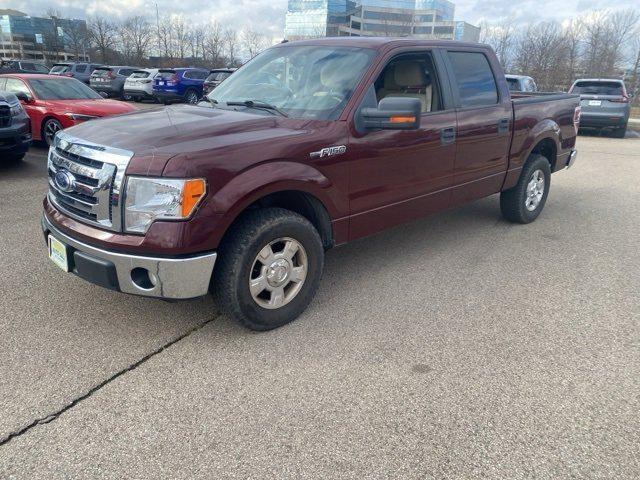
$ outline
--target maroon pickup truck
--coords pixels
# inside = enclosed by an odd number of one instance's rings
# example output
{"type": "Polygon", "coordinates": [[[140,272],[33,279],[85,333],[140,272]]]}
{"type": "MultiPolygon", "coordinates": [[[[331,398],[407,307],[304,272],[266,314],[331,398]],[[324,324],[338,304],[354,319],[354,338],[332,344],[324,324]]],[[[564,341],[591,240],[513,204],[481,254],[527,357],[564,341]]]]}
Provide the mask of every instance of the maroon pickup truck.
{"type": "Polygon", "coordinates": [[[254,58],[207,96],[201,104],[157,109],[88,122],[59,133],[48,155],[49,192],[44,201],[43,227],[50,258],[60,267],[100,286],[127,293],[169,299],[186,299],[213,293],[218,305],[251,329],[268,330],[292,321],[305,310],[319,288],[325,250],[417,218],[499,192],[502,215],[511,222],[529,223],[541,213],[550,190],[550,174],[572,165],[580,110],[578,97],[566,94],[529,94],[511,98],[503,72],[491,48],[483,45],[409,39],[361,38],[328,38],[276,45],[254,58]]]}

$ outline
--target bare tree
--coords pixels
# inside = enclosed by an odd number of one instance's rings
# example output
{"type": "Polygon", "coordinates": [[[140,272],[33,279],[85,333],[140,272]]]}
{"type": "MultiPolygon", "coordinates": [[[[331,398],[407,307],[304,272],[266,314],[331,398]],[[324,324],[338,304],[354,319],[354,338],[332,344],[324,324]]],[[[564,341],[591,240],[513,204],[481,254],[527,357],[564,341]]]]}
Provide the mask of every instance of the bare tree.
{"type": "Polygon", "coordinates": [[[113,56],[113,51],[116,46],[117,31],[115,25],[108,20],[102,17],[94,17],[88,21],[88,31],[91,41],[97,50],[101,58],[100,61],[103,63],[110,63],[109,61],[113,56]]]}
{"type": "Polygon", "coordinates": [[[190,42],[190,34],[187,23],[183,15],[178,16],[174,16],[172,20],[173,29],[176,55],[179,59],[183,60],[187,57],[186,53],[190,42]]]}
{"type": "Polygon", "coordinates": [[[253,58],[259,53],[266,48],[267,44],[267,40],[265,36],[258,32],[249,28],[247,28],[242,31],[242,35],[241,37],[244,48],[248,54],[249,58],[253,58]]]}
{"type": "Polygon", "coordinates": [[[152,31],[151,26],[146,18],[141,16],[136,16],[125,19],[119,26],[119,34],[122,53],[127,63],[132,63],[141,65],[145,63],[145,59],[148,54],[150,45],[152,38],[152,31]]]}
{"type": "Polygon", "coordinates": [[[207,26],[207,34],[205,38],[205,50],[210,61],[213,67],[220,67],[225,66],[224,63],[225,37],[220,24],[216,20],[207,26]]]}
{"type": "Polygon", "coordinates": [[[513,20],[509,18],[496,25],[491,25],[485,22],[480,25],[481,33],[480,42],[490,44],[495,51],[502,66],[507,70],[510,68],[513,55],[513,51],[515,43],[515,29],[513,20]]]}
{"type": "Polygon", "coordinates": [[[237,66],[241,63],[237,56],[239,45],[239,41],[237,31],[231,28],[226,28],[223,34],[224,43],[228,64],[229,67],[237,66]]]}
{"type": "Polygon", "coordinates": [[[64,29],[65,38],[69,48],[73,54],[76,60],[78,60],[85,57],[88,48],[89,38],[86,23],[70,21],[64,29]]]}

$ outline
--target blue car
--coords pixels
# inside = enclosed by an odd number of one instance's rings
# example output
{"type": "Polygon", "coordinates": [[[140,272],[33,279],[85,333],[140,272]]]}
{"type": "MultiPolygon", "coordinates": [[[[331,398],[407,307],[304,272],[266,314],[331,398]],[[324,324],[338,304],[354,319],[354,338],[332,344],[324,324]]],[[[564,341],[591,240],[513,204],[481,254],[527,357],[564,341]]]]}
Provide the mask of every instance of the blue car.
{"type": "Polygon", "coordinates": [[[205,80],[209,74],[209,70],[194,68],[176,68],[174,69],[160,69],[154,79],[153,92],[154,97],[159,101],[167,105],[173,102],[183,101],[192,104],[196,104],[203,96],[203,85],[205,80]]]}

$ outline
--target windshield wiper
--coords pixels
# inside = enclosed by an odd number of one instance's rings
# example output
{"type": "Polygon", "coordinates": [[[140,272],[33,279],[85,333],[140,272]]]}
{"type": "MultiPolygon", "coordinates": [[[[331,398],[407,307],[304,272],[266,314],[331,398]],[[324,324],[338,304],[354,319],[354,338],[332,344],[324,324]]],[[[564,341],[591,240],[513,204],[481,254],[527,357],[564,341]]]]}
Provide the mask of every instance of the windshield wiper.
{"type": "Polygon", "coordinates": [[[277,107],[269,103],[255,100],[245,100],[243,101],[229,101],[224,103],[229,106],[244,106],[249,108],[262,109],[272,111],[277,113],[284,117],[288,117],[288,114],[277,107]]]}

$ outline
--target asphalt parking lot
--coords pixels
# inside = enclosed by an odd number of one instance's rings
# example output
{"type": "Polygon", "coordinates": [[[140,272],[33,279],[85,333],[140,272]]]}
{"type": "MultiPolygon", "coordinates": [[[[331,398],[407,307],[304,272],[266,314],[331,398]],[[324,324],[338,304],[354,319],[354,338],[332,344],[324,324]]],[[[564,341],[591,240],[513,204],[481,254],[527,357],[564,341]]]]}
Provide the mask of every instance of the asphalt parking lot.
{"type": "Polygon", "coordinates": [[[623,140],[581,135],[576,167],[554,175],[548,203],[538,222],[518,227],[501,220],[497,195],[330,251],[319,294],[309,310],[293,324],[269,333],[251,333],[218,313],[210,298],[177,303],[126,296],[93,286],[62,272],[47,259],[39,224],[42,198],[46,190],[44,149],[35,147],[22,164],[0,164],[0,356],[0,478],[434,478],[545,478],[640,479],[640,280],[639,217],[640,139],[634,134],[623,140]]]}

